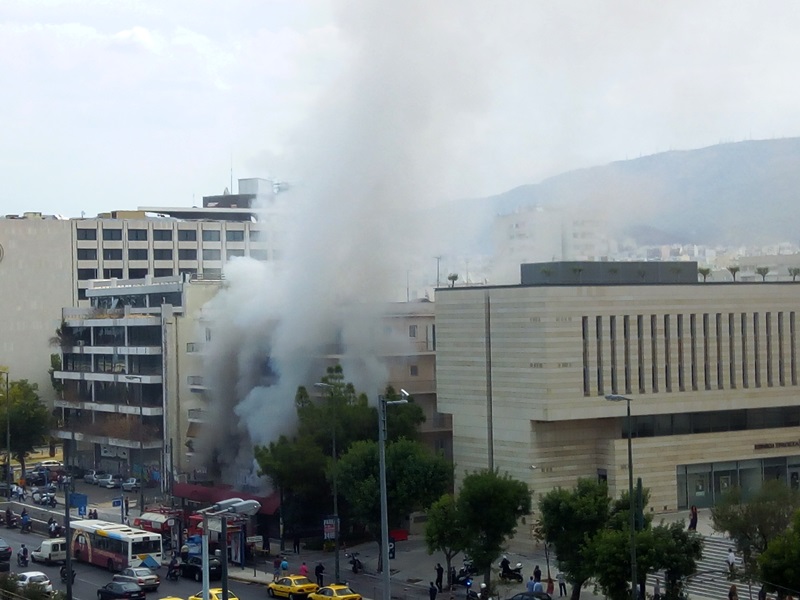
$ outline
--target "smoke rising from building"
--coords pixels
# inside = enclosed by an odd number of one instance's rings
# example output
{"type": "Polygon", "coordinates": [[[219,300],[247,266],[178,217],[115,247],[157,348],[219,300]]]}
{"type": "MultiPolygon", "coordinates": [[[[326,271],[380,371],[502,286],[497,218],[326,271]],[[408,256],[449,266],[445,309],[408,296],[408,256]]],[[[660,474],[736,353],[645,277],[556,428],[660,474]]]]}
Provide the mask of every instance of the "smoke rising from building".
{"type": "Polygon", "coordinates": [[[353,57],[349,68],[320,98],[317,108],[289,145],[290,192],[279,196],[287,211],[281,260],[264,264],[248,259],[235,259],[225,267],[226,286],[206,308],[212,331],[205,367],[212,403],[210,424],[198,445],[204,460],[215,462],[222,476],[231,481],[252,466],[252,444],[265,444],[293,430],[295,412],[294,397],[298,385],[310,385],[325,373],[325,354],[341,353],[346,377],[373,399],[387,383],[387,372],[375,347],[380,320],[389,302],[402,299],[408,263],[421,255],[433,259],[454,236],[464,215],[456,215],[438,231],[424,220],[424,210],[446,198],[448,177],[465,176],[453,170],[487,97],[480,64],[482,47],[466,17],[470,3],[380,2],[341,2],[336,17],[353,57]]]}

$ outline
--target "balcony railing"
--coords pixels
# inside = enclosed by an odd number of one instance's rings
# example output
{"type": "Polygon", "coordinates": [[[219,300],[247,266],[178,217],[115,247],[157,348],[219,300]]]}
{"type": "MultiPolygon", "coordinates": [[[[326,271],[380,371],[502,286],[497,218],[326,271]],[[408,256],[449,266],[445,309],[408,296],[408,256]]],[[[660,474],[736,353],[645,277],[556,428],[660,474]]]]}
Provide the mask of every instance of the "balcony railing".
{"type": "Polygon", "coordinates": [[[98,438],[108,438],[140,443],[161,441],[163,444],[163,432],[160,426],[143,423],[139,417],[129,417],[121,415],[117,415],[97,420],[93,422],[85,418],[69,418],[58,423],[57,431],[64,433],[75,433],[98,438]]]}

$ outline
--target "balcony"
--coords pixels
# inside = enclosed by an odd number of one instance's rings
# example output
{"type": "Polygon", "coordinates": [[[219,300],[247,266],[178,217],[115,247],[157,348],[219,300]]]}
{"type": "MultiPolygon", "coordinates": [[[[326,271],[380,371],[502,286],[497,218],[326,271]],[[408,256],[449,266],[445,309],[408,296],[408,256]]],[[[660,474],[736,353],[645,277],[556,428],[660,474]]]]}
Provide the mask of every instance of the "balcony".
{"type": "Polygon", "coordinates": [[[202,409],[188,409],[188,421],[191,423],[205,423],[206,421],[207,412],[202,409]]]}
{"type": "Polygon", "coordinates": [[[102,419],[97,417],[94,422],[84,416],[69,418],[59,423],[57,428],[53,432],[54,436],[63,439],[70,439],[120,447],[142,449],[160,448],[164,447],[163,432],[161,425],[143,423],[141,418],[124,415],[103,415],[102,419]]]}
{"type": "Polygon", "coordinates": [[[160,416],[164,414],[162,390],[161,385],[127,385],[103,382],[91,384],[84,382],[66,381],[61,399],[54,400],[54,406],[60,408],[122,414],[152,416],[160,416]]]}
{"type": "Polygon", "coordinates": [[[421,394],[436,394],[436,380],[406,379],[400,382],[396,381],[388,383],[396,390],[405,389],[410,395],[421,394]]]}
{"type": "Polygon", "coordinates": [[[204,383],[203,377],[201,376],[191,375],[187,377],[187,382],[189,386],[192,391],[197,391],[206,390],[207,388],[204,383]]]}

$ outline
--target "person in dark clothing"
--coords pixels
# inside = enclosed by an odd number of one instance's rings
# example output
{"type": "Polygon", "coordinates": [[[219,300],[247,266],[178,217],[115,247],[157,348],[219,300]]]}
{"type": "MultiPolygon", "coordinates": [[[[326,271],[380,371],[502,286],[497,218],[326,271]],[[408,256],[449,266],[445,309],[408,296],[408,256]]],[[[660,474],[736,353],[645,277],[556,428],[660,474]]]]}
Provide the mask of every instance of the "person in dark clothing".
{"type": "Polygon", "coordinates": [[[439,592],[442,592],[443,586],[443,577],[444,569],[440,563],[437,563],[435,568],[436,576],[435,583],[437,588],[439,592]]]}
{"type": "Polygon", "coordinates": [[[436,600],[436,597],[438,592],[437,588],[434,584],[433,582],[430,582],[429,592],[429,596],[430,600],[436,600]]]}
{"type": "Polygon", "coordinates": [[[295,533],[293,539],[293,551],[296,555],[300,553],[300,548],[301,542],[299,534],[295,533]]]}
{"type": "Polygon", "coordinates": [[[539,582],[541,581],[541,576],[542,574],[539,565],[536,565],[533,572],[534,577],[534,581],[539,582]]]}
{"type": "Polygon", "coordinates": [[[696,506],[692,505],[690,511],[690,518],[688,528],[689,531],[696,531],[698,520],[698,514],[696,506]]]}
{"type": "Polygon", "coordinates": [[[323,564],[320,561],[315,568],[316,584],[321,587],[323,586],[323,577],[325,569],[323,564]]]}

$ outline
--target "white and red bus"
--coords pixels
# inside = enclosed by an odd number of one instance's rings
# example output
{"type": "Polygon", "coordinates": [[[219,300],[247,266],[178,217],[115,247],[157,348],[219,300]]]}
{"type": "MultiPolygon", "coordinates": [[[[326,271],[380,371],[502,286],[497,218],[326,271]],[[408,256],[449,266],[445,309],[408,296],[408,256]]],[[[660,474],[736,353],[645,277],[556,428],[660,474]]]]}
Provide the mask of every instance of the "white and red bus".
{"type": "Polygon", "coordinates": [[[114,571],[119,571],[128,567],[146,567],[157,570],[162,565],[162,538],[160,534],[131,527],[128,525],[100,520],[80,520],[71,522],[72,557],[76,560],[92,564],[114,571]]]}

